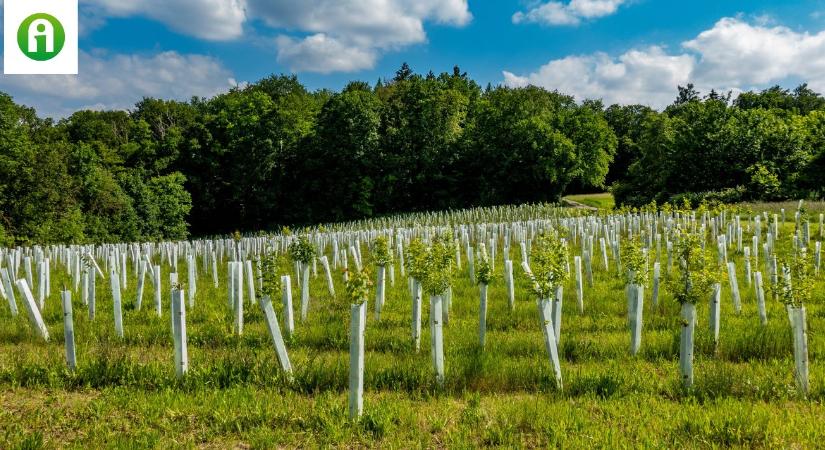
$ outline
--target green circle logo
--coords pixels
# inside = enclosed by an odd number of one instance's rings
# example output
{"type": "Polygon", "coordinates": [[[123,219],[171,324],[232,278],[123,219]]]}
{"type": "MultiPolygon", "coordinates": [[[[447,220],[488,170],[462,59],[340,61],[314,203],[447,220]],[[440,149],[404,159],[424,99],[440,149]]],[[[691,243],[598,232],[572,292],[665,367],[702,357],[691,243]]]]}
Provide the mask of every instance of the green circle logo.
{"type": "Polygon", "coordinates": [[[44,13],[37,13],[26,18],[19,27],[17,35],[19,48],[29,58],[36,61],[46,61],[51,59],[58,55],[64,46],[65,40],[65,32],[61,23],[54,16],[44,13]]]}

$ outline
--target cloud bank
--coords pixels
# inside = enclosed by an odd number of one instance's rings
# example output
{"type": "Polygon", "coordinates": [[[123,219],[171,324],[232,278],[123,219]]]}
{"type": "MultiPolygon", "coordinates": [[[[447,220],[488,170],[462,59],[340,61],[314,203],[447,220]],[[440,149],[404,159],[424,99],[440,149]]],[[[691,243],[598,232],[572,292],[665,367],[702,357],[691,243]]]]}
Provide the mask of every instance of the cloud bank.
{"type": "Polygon", "coordinates": [[[813,90],[825,91],[825,31],[813,34],[795,31],[783,26],[771,26],[763,22],[750,23],[740,18],[722,18],[713,27],[680,44],[679,51],[671,52],[661,46],[632,49],[618,56],[613,56],[600,52],[552,60],[532,72],[520,75],[507,71],[503,72],[504,84],[510,86],[536,85],[574,95],[578,98],[601,98],[607,103],[639,103],[661,108],[672,102],[676,95],[676,86],[693,82],[702,92],[711,90],[739,92],[791,79],[807,80],[813,90]]]}

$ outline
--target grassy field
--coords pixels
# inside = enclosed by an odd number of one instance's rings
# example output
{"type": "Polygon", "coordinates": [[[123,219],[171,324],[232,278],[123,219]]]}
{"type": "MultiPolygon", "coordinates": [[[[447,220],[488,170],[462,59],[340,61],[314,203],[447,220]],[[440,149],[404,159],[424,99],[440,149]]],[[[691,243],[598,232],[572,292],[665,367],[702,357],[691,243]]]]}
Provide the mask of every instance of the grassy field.
{"type": "MultiPolygon", "coordinates": [[[[190,371],[182,380],[175,377],[168,309],[168,293],[164,293],[163,317],[157,317],[151,305],[152,288],[145,293],[143,311],[134,310],[135,282],[132,272],[125,293],[125,339],[115,337],[109,280],[98,280],[98,313],[92,324],[81,303],[74,301],[78,368],[73,374],[65,369],[62,317],[57,290],[66,271],[56,269],[52,295],[43,313],[53,340],[47,344],[35,336],[23,313],[14,321],[6,307],[0,307],[0,448],[164,448],[381,447],[394,448],[502,446],[509,447],[720,447],[813,448],[823,445],[825,413],[825,344],[821,332],[825,326],[825,283],[818,279],[812,304],[808,305],[811,395],[804,399],[795,391],[790,327],[783,305],[771,300],[768,305],[769,325],[760,327],[753,292],[746,283],[739,263],[744,311],[736,316],[727,287],[722,295],[722,328],[719,347],[715,349],[708,328],[708,306],[698,305],[695,387],[685,391],[678,380],[678,304],[665,292],[657,309],[646,299],[641,354],[630,357],[624,285],[594,257],[594,286],[585,286],[585,313],[578,313],[572,280],[566,285],[560,343],[564,390],[556,390],[538,322],[535,302],[518,270],[515,310],[508,309],[499,256],[496,267],[497,278],[490,287],[487,342],[483,351],[478,345],[478,288],[470,283],[465,266],[453,282],[454,298],[445,332],[446,381],[442,388],[435,383],[429,351],[428,309],[425,301],[421,352],[415,353],[410,337],[411,303],[406,281],[397,272],[379,323],[374,318],[371,301],[366,333],[365,396],[364,416],[358,421],[347,420],[347,397],[349,305],[327,294],[323,272],[312,278],[309,317],[305,324],[298,320],[299,293],[295,289],[296,332],[287,342],[295,377],[283,377],[259,307],[246,303],[244,336],[233,336],[226,296],[225,267],[221,267],[221,285],[215,289],[208,274],[201,273],[195,308],[187,313],[190,371]]],[[[335,274],[336,290],[344,291],[340,274],[335,274]]],[[[782,233],[791,233],[793,224],[786,223],[782,233]]]]}
{"type": "Polygon", "coordinates": [[[590,194],[570,195],[563,198],[592,207],[600,209],[613,209],[615,206],[615,202],[611,193],[598,193],[594,194],[590,194]]]}

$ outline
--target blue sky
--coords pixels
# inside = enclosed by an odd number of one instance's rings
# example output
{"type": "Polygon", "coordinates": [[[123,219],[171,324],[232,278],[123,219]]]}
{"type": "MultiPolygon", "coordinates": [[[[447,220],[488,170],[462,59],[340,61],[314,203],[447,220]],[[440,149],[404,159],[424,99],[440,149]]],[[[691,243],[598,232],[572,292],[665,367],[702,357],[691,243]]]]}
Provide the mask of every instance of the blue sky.
{"type": "Polygon", "coordinates": [[[814,88],[825,93],[825,0],[781,1],[547,0],[101,0],[80,0],[80,74],[76,76],[1,76],[0,89],[13,95],[17,101],[37,108],[40,115],[60,117],[82,108],[127,109],[143,96],[184,99],[194,96],[212,96],[244,82],[252,82],[273,73],[297,73],[301,81],[311,89],[339,89],[351,79],[373,82],[380,77],[390,77],[405,60],[419,73],[448,71],[457,64],[479,82],[517,86],[533,84],[575,95],[577,99],[602,98],[607,103],[642,103],[661,108],[675,97],[676,85],[693,82],[702,90],[743,91],[779,84],[790,88],[805,80],[814,88]]]}

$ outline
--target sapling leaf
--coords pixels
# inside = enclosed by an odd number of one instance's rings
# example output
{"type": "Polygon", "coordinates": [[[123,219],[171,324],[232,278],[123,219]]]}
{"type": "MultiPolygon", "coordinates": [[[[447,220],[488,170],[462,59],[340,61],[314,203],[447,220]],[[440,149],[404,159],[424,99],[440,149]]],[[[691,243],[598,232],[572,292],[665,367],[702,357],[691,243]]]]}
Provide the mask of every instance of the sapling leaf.
{"type": "Polygon", "coordinates": [[[389,249],[387,238],[384,236],[379,236],[374,241],[372,245],[372,252],[373,260],[376,266],[387,266],[392,263],[392,255],[389,249]]]}
{"type": "Polygon", "coordinates": [[[476,280],[477,284],[489,285],[494,277],[493,270],[488,257],[485,249],[482,246],[481,256],[479,260],[476,264],[476,280]]]}
{"type": "Polygon", "coordinates": [[[311,263],[316,254],[315,248],[309,240],[307,236],[301,236],[289,245],[289,251],[291,258],[295,261],[305,264],[311,263]]]}
{"type": "Polygon", "coordinates": [[[678,242],[674,245],[674,255],[678,263],[679,276],[669,279],[666,283],[669,289],[680,304],[687,303],[695,304],[706,300],[712,291],[714,284],[718,282],[721,277],[719,269],[707,250],[702,249],[700,235],[677,229],[678,242]]]}
{"type": "Polygon", "coordinates": [[[623,240],[621,244],[621,261],[628,274],[627,283],[636,285],[645,286],[648,279],[646,258],[641,246],[641,243],[638,238],[634,237],[635,238],[623,240]]]}
{"type": "Polygon", "coordinates": [[[556,287],[562,285],[569,276],[566,270],[567,256],[568,251],[566,246],[556,233],[544,233],[539,235],[534,239],[530,253],[531,257],[530,272],[526,272],[527,276],[531,279],[534,292],[540,299],[550,298],[555,292],[556,287]]]}
{"type": "Polygon", "coordinates": [[[356,305],[360,305],[367,301],[369,294],[369,289],[373,284],[370,278],[369,271],[365,268],[359,271],[349,271],[349,276],[346,282],[346,296],[350,303],[356,305]]]}

